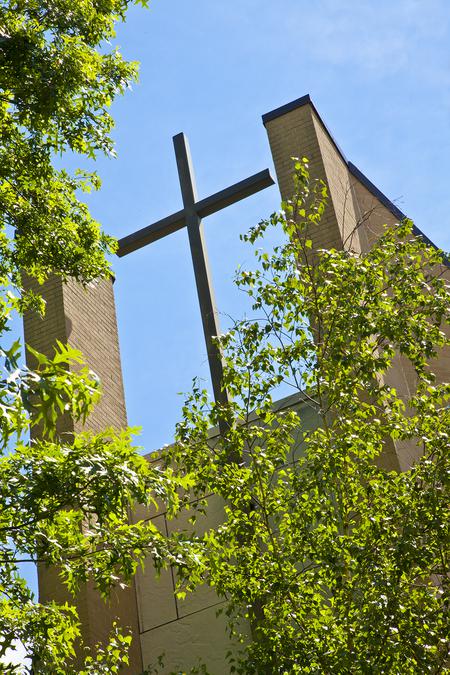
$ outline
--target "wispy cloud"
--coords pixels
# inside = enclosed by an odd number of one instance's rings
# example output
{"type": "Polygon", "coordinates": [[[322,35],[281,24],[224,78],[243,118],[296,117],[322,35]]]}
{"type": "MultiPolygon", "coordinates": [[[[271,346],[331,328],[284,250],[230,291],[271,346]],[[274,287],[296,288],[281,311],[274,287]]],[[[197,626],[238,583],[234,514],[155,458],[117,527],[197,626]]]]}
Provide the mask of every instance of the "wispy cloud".
{"type": "Polygon", "coordinates": [[[394,0],[394,2],[367,0],[319,0],[315,3],[292,2],[284,25],[288,35],[297,36],[299,48],[304,48],[310,57],[334,66],[347,65],[368,71],[373,75],[383,75],[396,73],[420,62],[422,71],[435,78],[439,69],[439,77],[450,72],[450,6],[447,0],[394,0]]]}

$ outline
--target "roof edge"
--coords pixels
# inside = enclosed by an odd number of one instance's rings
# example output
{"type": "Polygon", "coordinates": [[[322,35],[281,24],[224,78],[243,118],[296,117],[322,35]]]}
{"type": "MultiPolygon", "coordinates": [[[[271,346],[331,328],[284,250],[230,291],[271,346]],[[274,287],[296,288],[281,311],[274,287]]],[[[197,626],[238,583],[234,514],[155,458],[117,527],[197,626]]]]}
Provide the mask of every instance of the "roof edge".
{"type": "Polygon", "coordinates": [[[399,221],[403,221],[407,216],[378,188],[365,176],[362,171],[351,162],[347,162],[347,166],[350,173],[352,175],[378,199],[399,221]]]}
{"type": "MultiPolygon", "coordinates": [[[[262,119],[264,126],[269,122],[290,112],[305,105],[310,105],[337,151],[345,163],[350,173],[358,180],[401,222],[407,217],[376,185],[369,180],[358,167],[348,160],[322,118],[312,100],[310,95],[307,94],[303,96],[262,115],[262,119]]],[[[431,246],[438,250],[442,250],[415,225],[413,227],[414,234],[421,237],[426,244],[431,246]]],[[[444,254],[443,263],[450,267],[450,259],[444,254]]]]}
{"type": "Polygon", "coordinates": [[[314,108],[314,105],[309,94],[307,94],[297,99],[279,107],[267,113],[262,115],[262,119],[264,126],[270,121],[286,114],[306,104],[311,104],[314,108]]]}
{"type": "Polygon", "coordinates": [[[347,158],[322,118],[312,100],[309,94],[307,94],[291,102],[269,112],[261,116],[264,126],[269,122],[297,109],[306,105],[310,105],[315,114],[323,127],[330,140],[345,163],[348,164],[347,158]]]}
{"type": "Polygon", "coordinates": [[[286,114],[296,109],[305,105],[310,105],[337,151],[345,163],[350,173],[362,183],[394,216],[400,220],[406,219],[406,215],[350,161],[346,157],[319,113],[309,94],[307,94],[262,116],[263,124],[286,114]]]}

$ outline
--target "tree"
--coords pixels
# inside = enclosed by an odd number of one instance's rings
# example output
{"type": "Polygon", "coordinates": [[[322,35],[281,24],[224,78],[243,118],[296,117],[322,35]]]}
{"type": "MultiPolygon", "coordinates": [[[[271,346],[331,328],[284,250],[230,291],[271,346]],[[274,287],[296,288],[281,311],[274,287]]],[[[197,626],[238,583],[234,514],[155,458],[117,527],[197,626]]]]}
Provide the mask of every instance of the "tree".
{"type": "MultiPolygon", "coordinates": [[[[309,231],[319,224],[324,205],[324,186],[310,184],[305,166],[299,162],[297,179],[302,190],[294,201],[247,236],[256,242],[269,224],[285,228],[289,241],[270,256],[260,253],[261,271],[241,274],[237,283],[250,294],[262,320],[240,322],[221,340],[226,356],[225,383],[234,400],[226,410],[208,403],[205,393],[195,389],[187,403],[176,446],[167,450],[162,468],[147,464],[133,449],[129,431],[79,436],[61,441],[55,434],[55,419],[64,410],[83,420],[98,397],[99,383],[87,369],[67,369],[80,355],[60,344],[53,359],[37,354],[34,372],[20,367],[19,344],[7,345],[8,320],[13,311],[42,306],[39,297],[23,290],[23,272],[43,281],[52,272],[84,283],[110,273],[104,254],[115,249],[78,197],[78,191],[99,187],[98,176],[80,171],[73,175],[54,167],[54,156],[67,150],[92,158],[99,152],[112,153],[110,103],[134,79],[137,68],[106,48],[117,20],[124,19],[129,0],[53,0],[15,0],[0,6],[0,282],[0,331],[3,339],[0,420],[3,455],[0,459],[0,656],[20,638],[38,673],[70,673],[79,627],[74,607],[37,603],[20,575],[20,562],[28,559],[58,566],[70,590],[90,577],[105,595],[113,584],[127,582],[146,554],[153,555],[156,563],[176,566],[182,594],[205,580],[227,599],[231,625],[239,632],[238,617],[249,616],[254,636],[231,667],[241,672],[439,672],[445,669],[448,592],[447,566],[448,516],[444,499],[448,478],[448,387],[434,382],[426,363],[446,341],[440,326],[448,319],[448,290],[434,272],[442,258],[411,235],[410,224],[386,232],[369,254],[359,257],[348,251],[312,252],[309,231]],[[226,503],[223,526],[201,538],[182,532],[168,540],[148,523],[128,524],[127,508],[134,501],[150,505],[160,498],[174,517],[187,507],[187,494],[199,497],[194,519],[211,491],[222,496],[226,503]],[[271,395],[277,384],[289,380],[321,419],[317,430],[304,429],[296,411],[274,414],[271,395]],[[384,471],[376,463],[389,439],[419,442],[424,456],[410,471],[400,474],[384,471]],[[406,403],[383,381],[396,351],[402,352],[416,370],[416,390],[406,403]],[[208,427],[225,416],[230,430],[214,449],[208,442],[208,427]],[[36,423],[42,427],[42,440],[30,443],[27,433],[36,423]],[[300,452],[293,441],[299,428],[303,445],[300,452]]],[[[118,672],[130,638],[115,629],[110,644],[87,656],[81,673],[118,672]]],[[[4,673],[20,670],[5,664],[4,673]]]]}
{"type": "MultiPolygon", "coordinates": [[[[152,503],[155,495],[164,493],[165,478],[143,460],[132,446],[130,432],[109,430],[97,436],[87,434],[61,440],[55,436],[56,417],[66,411],[83,421],[99,397],[99,382],[82,364],[81,354],[59,344],[52,359],[34,352],[36,367],[33,371],[20,366],[21,350],[19,343],[8,344],[8,322],[12,313],[32,307],[45,311],[39,294],[23,290],[24,273],[42,282],[51,274],[74,278],[83,283],[111,274],[105,254],[115,251],[115,241],[103,233],[78,197],[80,192],[100,187],[97,175],[78,170],[74,175],[55,167],[55,156],[70,151],[93,159],[99,152],[114,153],[110,134],[113,124],[108,108],[136,77],[136,64],[125,62],[117,50],[107,50],[116,21],[124,19],[130,0],[53,0],[11,0],[0,5],[0,321],[2,372],[0,383],[0,422],[2,455],[0,461],[0,659],[20,639],[27,655],[34,660],[33,673],[73,673],[74,644],[81,649],[79,624],[75,609],[69,605],[39,604],[21,577],[21,562],[29,560],[58,566],[68,587],[75,592],[78,584],[91,577],[104,595],[114,584],[129,581],[146,546],[158,548],[159,534],[146,525],[129,526],[126,513],[130,502],[152,503]],[[29,428],[39,425],[40,441],[28,442],[29,428]],[[75,362],[81,367],[75,372],[68,367],[75,362]]],[[[125,660],[130,637],[115,629],[109,643],[86,657],[83,673],[116,672],[125,660]]],[[[2,672],[31,672],[30,662],[22,666],[2,665],[2,672]]]]}
{"type": "Polygon", "coordinates": [[[285,229],[286,242],[269,253],[257,249],[258,270],[237,272],[236,284],[249,295],[257,318],[239,321],[220,341],[225,360],[225,385],[233,400],[226,409],[210,402],[206,393],[196,386],[187,401],[175,444],[164,452],[164,465],[178,476],[188,477],[193,487],[180,503],[180,509],[190,509],[194,532],[177,533],[182,550],[196,553],[177,568],[181,596],[206,582],[225,600],[231,631],[243,643],[239,657],[230,657],[230,673],[441,673],[448,665],[449,421],[450,385],[436,381],[429,363],[449,341],[443,329],[449,320],[449,289],[443,277],[443,255],[414,235],[411,221],[386,230],[369,252],[360,255],[351,250],[312,250],[312,231],[319,226],[326,202],[326,185],[310,179],[306,161],[296,161],[296,196],[268,220],[262,222],[243,238],[257,244],[269,226],[285,229]],[[382,468],[387,445],[400,441],[419,446],[421,457],[410,469],[401,473],[382,468]],[[414,371],[415,387],[407,401],[388,382],[393,360],[399,352],[414,371]],[[211,493],[223,498],[224,522],[201,536],[195,534],[195,523],[206,510],[211,493]],[[276,413],[271,396],[281,383],[297,393],[303,405],[276,413]],[[207,431],[221,419],[226,418],[230,431],[213,446],[207,431]],[[313,410],[316,423],[312,429],[301,415],[306,406],[313,410]],[[252,639],[241,630],[240,618],[251,621],[252,639]]]}

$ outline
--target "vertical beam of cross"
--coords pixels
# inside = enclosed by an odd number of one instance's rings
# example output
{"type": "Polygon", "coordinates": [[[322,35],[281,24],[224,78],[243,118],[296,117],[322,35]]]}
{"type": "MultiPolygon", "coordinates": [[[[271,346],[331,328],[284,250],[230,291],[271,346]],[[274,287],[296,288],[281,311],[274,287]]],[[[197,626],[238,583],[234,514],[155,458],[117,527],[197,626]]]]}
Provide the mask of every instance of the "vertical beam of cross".
{"type": "Polygon", "coordinates": [[[209,266],[207,251],[204,239],[203,223],[201,218],[196,210],[197,196],[194,173],[188,141],[184,134],[180,133],[173,138],[180,185],[195,277],[210,370],[214,396],[217,403],[225,405],[229,402],[227,392],[223,384],[223,370],[221,353],[213,338],[220,335],[219,321],[209,266]]]}
{"type": "MultiPolygon", "coordinates": [[[[198,201],[193,170],[188,141],[184,134],[180,133],[173,138],[179,178],[183,202],[183,210],[177,212],[119,240],[118,256],[122,257],[183,227],[187,227],[201,314],[213,390],[216,403],[226,405],[229,397],[223,384],[223,369],[221,352],[213,339],[220,334],[218,318],[203,231],[202,218],[220,210],[274,184],[272,177],[267,169],[206,198],[198,201]]],[[[219,423],[221,435],[225,434],[227,427],[223,420],[219,423]]]]}

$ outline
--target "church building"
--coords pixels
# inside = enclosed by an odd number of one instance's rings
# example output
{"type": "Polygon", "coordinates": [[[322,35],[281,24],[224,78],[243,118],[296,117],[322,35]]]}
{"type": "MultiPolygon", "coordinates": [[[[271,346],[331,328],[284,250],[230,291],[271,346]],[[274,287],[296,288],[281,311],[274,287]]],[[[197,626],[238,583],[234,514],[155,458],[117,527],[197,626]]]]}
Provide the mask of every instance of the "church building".
{"type": "MultiPolygon", "coordinates": [[[[114,590],[109,604],[105,604],[89,584],[83,587],[76,601],[86,643],[92,645],[105,640],[116,616],[121,625],[130,627],[134,635],[129,666],[123,673],[137,675],[164,652],[165,673],[189,670],[202,657],[215,675],[224,675],[230,670],[224,657],[229,645],[223,616],[216,616],[220,603],[212,589],[202,588],[182,600],[174,598],[174,575],[168,569],[157,579],[150,561],[137,575],[131,588],[114,590]]],[[[357,223],[362,222],[353,237],[352,246],[361,252],[366,252],[381,233],[384,224],[392,225],[404,219],[404,214],[345,156],[328,130],[308,94],[261,117],[267,133],[282,200],[292,197],[292,157],[308,157],[312,177],[322,179],[328,187],[329,200],[320,227],[316,229],[312,247],[342,249],[357,223]]],[[[84,289],[74,282],[65,283],[53,277],[42,288],[48,306],[45,318],[29,313],[25,316],[25,341],[37,350],[50,354],[57,339],[82,352],[89,366],[101,379],[104,395],[84,427],[97,433],[106,427],[122,428],[127,425],[113,287],[113,282],[104,280],[93,288],[84,289]]],[[[392,442],[382,459],[388,470],[406,470],[417,458],[417,448],[403,442],[392,442]]],[[[40,601],[67,600],[67,594],[52,569],[39,569],[40,601]]],[[[407,398],[413,382],[413,373],[406,361],[397,355],[388,383],[407,398]]],[[[153,518],[158,527],[169,530],[178,524],[166,519],[164,513],[151,514],[138,507],[131,516],[135,520],[153,518]]],[[[239,184],[235,192],[241,198],[271,183],[263,171],[251,186],[239,184]]],[[[279,408],[291,406],[299,409],[302,415],[311,417],[315,414],[294,395],[276,404],[279,408]]],[[[450,379],[450,355],[446,353],[433,368],[439,380],[450,379]]],[[[59,432],[80,432],[82,427],[67,416],[59,421],[59,432]]],[[[215,196],[217,208],[203,202],[201,216],[225,206],[227,197],[215,196]]],[[[220,506],[213,503],[207,518],[220,522],[220,506]]],[[[160,227],[177,228],[181,223],[173,218],[160,227]]],[[[182,193],[186,211],[189,204],[189,195],[182,193]]]]}

